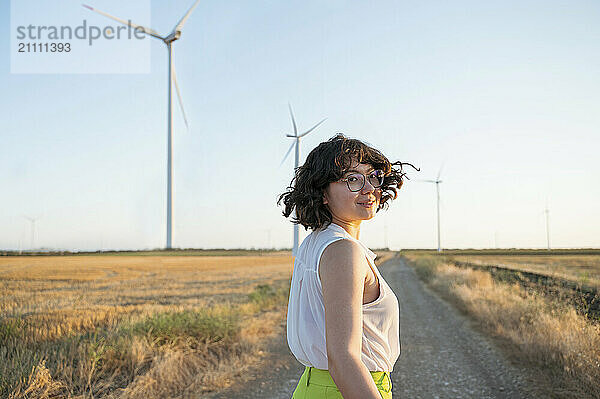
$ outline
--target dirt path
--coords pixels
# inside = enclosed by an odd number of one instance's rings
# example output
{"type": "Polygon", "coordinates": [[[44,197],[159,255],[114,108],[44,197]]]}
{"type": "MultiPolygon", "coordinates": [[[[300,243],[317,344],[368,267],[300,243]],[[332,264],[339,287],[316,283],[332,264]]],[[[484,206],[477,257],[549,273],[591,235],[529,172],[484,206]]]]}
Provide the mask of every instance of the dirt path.
{"type": "MultiPolygon", "coordinates": [[[[393,258],[380,267],[383,276],[399,298],[401,317],[401,337],[402,353],[392,372],[393,394],[395,398],[508,398],[513,399],[533,397],[524,376],[526,371],[512,366],[486,337],[472,328],[469,320],[422,285],[411,268],[407,266],[401,258],[393,258]]],[[[269,354],[264,361],[264,367],[248,375],[246,380],[220,393],[204,396],[208,399],[289,399],[304,368],[291,354],[287,346],[285,334],[285,321],[282,321],[280,338],[270,344],[269,354]]]]}

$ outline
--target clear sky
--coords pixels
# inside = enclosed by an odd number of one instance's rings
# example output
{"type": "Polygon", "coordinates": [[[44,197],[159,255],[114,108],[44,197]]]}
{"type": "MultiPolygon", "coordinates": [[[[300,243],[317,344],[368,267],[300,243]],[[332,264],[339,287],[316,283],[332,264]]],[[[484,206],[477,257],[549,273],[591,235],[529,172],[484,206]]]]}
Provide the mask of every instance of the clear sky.
{"type": "MultiPolygon", "coordinates": [[[[300,129],[306,129],[326,116],[327,121],[302,141],[301,161],[312,148],[339,132],[372,144],[393,160],[410,162],[422,168],[420,173],[413,172],[390,209],[362,225],[361,240],[373,248],[387,244],[394,249],[436,247],[435,185],[413,181],[435,178],[442,164],[441,205],[442,246],[449,248],[514,247],[546,247],[544,208],[548,202],[552,247],[600,247],[600,168],[598,164],[600,140],[600,5],[597,1],[314,1],[202,1],[192,14],[174,48],[174,61],[190,126],[187,132],[179,110],[175,108],[174,157],[174,247],[292,247],[292,225],[282,217],[275,200],[292,178],[293,154],[278,167],[291,142],[285,135],[292,129],[286,104],[291,102],[300,129]]],[[[165,244],[167,55],[164,43],[150,38],[150,73],[12,74],[10,38],[17,34],[11,26],[10,1],[0,1],[0,49],[5,55],[0,66],[1,108],[0,181],[0,249],[30,248],[30,223],[23,215],[37,217],[34,246],[80,250],[158,248],[165,244]]],[[[150,27],[167,34],[194,1],[190,0],[151,0],[150,27]]],[[[112,24],[110,20],[82,8],[79,1],[63,0],[55,2],[39,1],[39,14],[51,19],[66,9],[95,24],[112,24]]],[[[99,9],[136,22],[136,9],[105,0],[85,0],[99,9]]],[[[120,65],[119,52],[101,58],[108,65],[120,65]]]]}

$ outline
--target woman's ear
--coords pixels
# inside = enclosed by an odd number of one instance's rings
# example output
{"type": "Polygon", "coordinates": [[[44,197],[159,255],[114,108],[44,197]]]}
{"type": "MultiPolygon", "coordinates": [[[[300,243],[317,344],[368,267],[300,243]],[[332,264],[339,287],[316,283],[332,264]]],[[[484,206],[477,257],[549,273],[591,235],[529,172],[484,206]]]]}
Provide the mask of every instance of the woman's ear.
{"type": "Polygon", "coordinates": [[[328,204],[327,194],[325,190],[323,192],[323,204],[328,204]]]}

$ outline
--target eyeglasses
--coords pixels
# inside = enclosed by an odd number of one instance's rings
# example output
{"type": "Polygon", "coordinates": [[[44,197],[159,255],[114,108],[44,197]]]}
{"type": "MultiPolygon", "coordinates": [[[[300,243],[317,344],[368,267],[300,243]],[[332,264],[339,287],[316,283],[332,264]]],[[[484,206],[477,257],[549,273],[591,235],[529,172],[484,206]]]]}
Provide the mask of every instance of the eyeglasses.
{"type": "MultiPolygon", "coordinates": [[[[344,178],[339,180],[347,183],[348,189],[352,192],[357,192],[363,189],[366,180],[364,175],[361,173],[353,173],[344,178]]],[[[367,178],[369,182],[374,188],[378,188],[382,186],[384,179],[384,172],[381,170],[374,170],[368,174],[367,178]]]]}

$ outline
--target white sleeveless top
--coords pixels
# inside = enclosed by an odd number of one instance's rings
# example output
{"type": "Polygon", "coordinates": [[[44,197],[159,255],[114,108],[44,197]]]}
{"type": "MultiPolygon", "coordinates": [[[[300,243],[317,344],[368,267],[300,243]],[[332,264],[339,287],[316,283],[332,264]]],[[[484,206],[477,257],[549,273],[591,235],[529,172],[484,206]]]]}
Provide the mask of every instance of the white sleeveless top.
{"type": "Polygon", "coordinates": [[[325,327],[325,314],[321,283],[318,272],[318,267],[321,255],[328,245],[340,239],[350,239],[360,244],[371,267],[376,273],[380,287],[380,295],[375,301],[362,305],[363,330],[361,359],[369,371],[393,371],[393,367],[400,354],[399,322],[399,306],[397,298],[392,290],[383,278],[374,263],[376,255],[360,241],[355,239],[340,226],[331,222],[326,228],[316,230],[306,237],[299,248],[294,265],[287,314],[287,340],[291,351],[302,365],[328,370],[325,327]]]}

